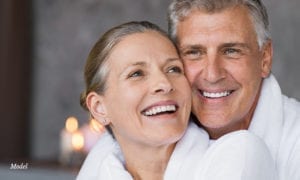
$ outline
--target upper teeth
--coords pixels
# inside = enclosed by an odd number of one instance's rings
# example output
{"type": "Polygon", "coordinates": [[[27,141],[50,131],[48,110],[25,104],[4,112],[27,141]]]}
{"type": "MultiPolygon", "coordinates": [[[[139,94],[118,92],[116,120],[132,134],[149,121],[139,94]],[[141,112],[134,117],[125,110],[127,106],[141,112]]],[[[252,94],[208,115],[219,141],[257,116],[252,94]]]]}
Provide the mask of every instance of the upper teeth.
{"type": "Polygon", "coordinates": [[[218,98],[227,96],[231,93],[229,91],[225,91],[223,92],[215,93],[203,92],[203,96],[211,98],[218,98]]]}
{"type": "Polygon", "coordinates": [[[157,114],[163,112],[174,111],[176,110],[176,106],[174,105],[168,105],[164,106],[157,106],[150,109],[143,113],[148,116],[149,116],[157,114]]]}

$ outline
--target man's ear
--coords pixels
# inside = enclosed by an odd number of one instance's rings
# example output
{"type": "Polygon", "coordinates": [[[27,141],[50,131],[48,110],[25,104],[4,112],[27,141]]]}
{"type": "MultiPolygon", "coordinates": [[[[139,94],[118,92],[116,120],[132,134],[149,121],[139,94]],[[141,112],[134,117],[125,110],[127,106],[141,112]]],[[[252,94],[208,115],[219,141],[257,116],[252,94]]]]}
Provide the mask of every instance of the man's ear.
{"type": "Polygon", "coordinates": [[[95,92],[90,92],[87,96],[86,100],[86,104],[92,116],[96,119],[103,125],[107,125],[111,122],[109,122],[107,116],[107,112],[103,96],[98,94],[95,92]]]}
{"type": "Polygon", "coordinates": [[[271,71],[272,65],[273,54],[273,50],[272,41],[270,40],[264,44],[262,51],[263,55],[262,53],[262,74],[261,74],[263,78],[264,78],[268,77],[271,71]]]}

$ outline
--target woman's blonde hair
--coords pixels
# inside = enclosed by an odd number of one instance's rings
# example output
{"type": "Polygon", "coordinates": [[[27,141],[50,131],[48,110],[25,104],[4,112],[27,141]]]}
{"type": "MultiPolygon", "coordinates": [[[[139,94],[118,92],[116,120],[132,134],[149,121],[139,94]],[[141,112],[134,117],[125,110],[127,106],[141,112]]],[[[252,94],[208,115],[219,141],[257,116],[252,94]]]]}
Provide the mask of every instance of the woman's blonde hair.
{"type": "Polygon", "coordinates": [[[134,21],[132,22],[128,22],[115,27],[109,30],[101,36],[99,40],[95,44],[91,50],[86,61],[84,72],[84,78],[86,87],[85,91],[81,93],[80,99],[80,103],[82,107],[86,110],[88,110],[86,103],[86,98],[89,93],[93,91],[103,95],[107,87],[106,88],[106,84],[107,77],[110,71],[108,65],[107,60],[114,47],[125,37],[132,34],[145,32],[146,31],[155,31],[164,36],[165,37],[169,38],[166,32],[162,30],[159,26],[147,21],[142,21],[138,22],[134,21]]]}

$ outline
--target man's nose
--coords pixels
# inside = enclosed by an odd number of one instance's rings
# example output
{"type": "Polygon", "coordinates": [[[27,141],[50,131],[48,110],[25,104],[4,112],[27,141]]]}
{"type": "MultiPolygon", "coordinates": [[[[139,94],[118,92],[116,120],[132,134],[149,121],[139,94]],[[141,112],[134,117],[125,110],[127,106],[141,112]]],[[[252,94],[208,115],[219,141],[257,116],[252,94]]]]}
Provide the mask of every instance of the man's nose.
{"type": "Polygon", "coordinates": [[[222,60],[223,59],[217,57],[217,56],[215,57],[211,57],[206,60],[205,65],[203,69],[202,75],[205,80],[211,83],[216,83],[221,80],[225,78],[225,71],[222,60]]]}

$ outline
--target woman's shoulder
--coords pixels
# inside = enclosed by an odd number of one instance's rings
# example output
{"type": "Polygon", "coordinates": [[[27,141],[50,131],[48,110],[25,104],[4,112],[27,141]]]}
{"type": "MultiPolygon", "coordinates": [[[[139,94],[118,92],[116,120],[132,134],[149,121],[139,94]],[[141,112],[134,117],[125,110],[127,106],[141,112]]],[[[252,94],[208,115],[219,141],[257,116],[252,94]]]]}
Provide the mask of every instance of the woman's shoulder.
{"type": "Polygon", "coordinates": [[[101,172],[105,172],[110,168],[106,168],[112,164],[118,164],[122,165],[123,163],[123,157],[119,146],[115,139],[108,133],[106,131],[101,137],[89,153],[86,158],[81,168],[77,177],[77,180],[91,180],[98,179],[99,177],[99,173],[101,172]]]}

